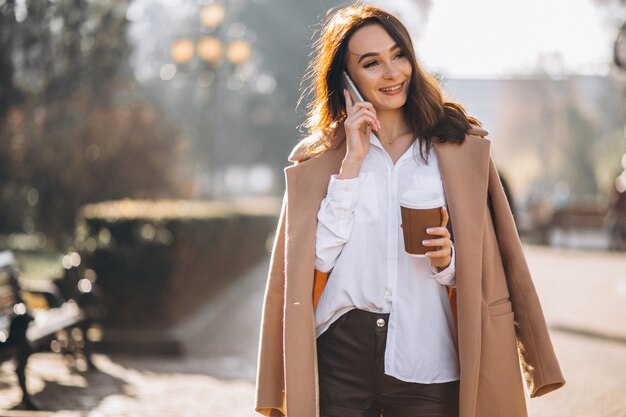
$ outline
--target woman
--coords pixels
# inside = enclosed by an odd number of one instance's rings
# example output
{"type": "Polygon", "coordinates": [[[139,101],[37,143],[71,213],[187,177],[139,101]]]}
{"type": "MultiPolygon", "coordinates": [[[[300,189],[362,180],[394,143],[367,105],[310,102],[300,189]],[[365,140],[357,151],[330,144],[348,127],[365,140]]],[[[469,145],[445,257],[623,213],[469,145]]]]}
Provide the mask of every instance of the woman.
{"type": "Polygon", "coordinates": [[[506,198],[490,157],[486,131],[457,104],[444,101],[436,81],[418,66],[408,32],[398,19],[381,9],[357,4],[336,11],[326,19],[309,71],[314,97],[306,125],[312,135],[298,144],[289,158],[295,164],[285,169],[287,186],[273,251],[264,304],[258,365],[256,411],[266,416],[314,417],[373,416],[414,417],[420,416],[505,417],[527,416],[519,363],[531,397],[541,396],[564,384],[506,198]],[[407,257],[401,238],[398,198],[403,191],[418,187],[427,187],[445,196],[441,227],[432,228],[427,260],[407,257]],[[346,70],[366,102],[356,104],[341,85],[341,72],[346,70]]]}

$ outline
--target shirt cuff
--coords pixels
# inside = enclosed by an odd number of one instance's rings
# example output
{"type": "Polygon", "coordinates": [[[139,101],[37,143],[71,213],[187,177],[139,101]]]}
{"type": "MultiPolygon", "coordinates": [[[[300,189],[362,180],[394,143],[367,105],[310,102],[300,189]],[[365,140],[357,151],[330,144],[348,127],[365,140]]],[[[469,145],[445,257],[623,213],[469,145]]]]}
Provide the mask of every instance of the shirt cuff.
{"type": "Polygon", "coordinates": [[[333,174],[330,179],[327,191],[327,196],[332,203],[333,208],[336,214],[345,217],[350,216],[354,211],[358,198],[358,184],[359,178],[342,179],[338,179],[337,174],[333,174]]]}
{"type": "Polygon", "coordinates": [[[452,245],[451,250],[451,260],[449,265],[443,270],[439,272],[431,264],[430,266],[433,273],[433,278],[441,285],[456,288],[455,263],[455,252],[454,245],[452,245]]]}

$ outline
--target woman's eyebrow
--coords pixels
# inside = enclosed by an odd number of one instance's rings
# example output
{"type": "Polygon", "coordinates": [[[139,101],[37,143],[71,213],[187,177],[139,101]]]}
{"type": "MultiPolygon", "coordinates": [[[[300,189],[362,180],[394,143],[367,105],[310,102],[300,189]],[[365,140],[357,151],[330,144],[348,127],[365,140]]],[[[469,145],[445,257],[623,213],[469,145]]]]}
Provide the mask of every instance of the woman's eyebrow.
{"type": "MultiPolygon", "coordinates": [[[[379,53],[377,52],[368,52],[362,55],[361,55],[357,63],[359,63],[364,59],[368,57],[373,56],[379,55],[379,53]]],[[[391,47],[390,46],[389,51],[393,51],[395,49],[399,47],[399,45],[400,44],[396,43],[391,47]]],[[[356,56],[356,53],[352,53],[355,54],[356,56]]]]}

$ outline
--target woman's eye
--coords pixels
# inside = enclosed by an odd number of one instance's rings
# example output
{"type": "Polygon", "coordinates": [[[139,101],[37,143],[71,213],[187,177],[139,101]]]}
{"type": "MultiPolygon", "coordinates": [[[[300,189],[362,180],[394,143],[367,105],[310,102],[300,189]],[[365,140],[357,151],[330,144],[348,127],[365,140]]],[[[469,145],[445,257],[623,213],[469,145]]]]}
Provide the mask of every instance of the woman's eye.
{"type": "MultiPolygon", "coordinates": [[[[378,64],[378,61],[374,60],[369,62],[364,65],[364,68],[369,68],[374,66],[378,64]]],[[[398,59],[406,57],[404,52],[398,52],[394,57],[394,59],[398,59]]]]}

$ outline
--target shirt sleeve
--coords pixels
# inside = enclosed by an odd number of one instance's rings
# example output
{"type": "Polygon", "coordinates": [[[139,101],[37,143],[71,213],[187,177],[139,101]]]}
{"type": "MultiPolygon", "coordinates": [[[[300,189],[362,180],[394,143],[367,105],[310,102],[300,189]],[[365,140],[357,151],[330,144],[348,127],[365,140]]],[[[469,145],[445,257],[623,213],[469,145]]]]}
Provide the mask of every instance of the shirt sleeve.
{"type": "Polygon", "coordinates": [[[433,273],[433,277],[439,284],[453,288],[456,288],[455,263],[455,249],[453,244],[451,250],[451,259],[450,263],[447,268],[439,272],[431,266],[431,270],[433,273]]]}
{"type": "Polygon", "coordinates": [[[318,221],[316,235],[316,259],[315,268],[321,272],[328,272],[333,268],[344,246],[351,234],[355,208],[358,196],[358,188],[359,178],[345,179],[338,179],[336,175],[332,175],[329,183],[326,197],[322,201],[317,215],[318,221]]]}

